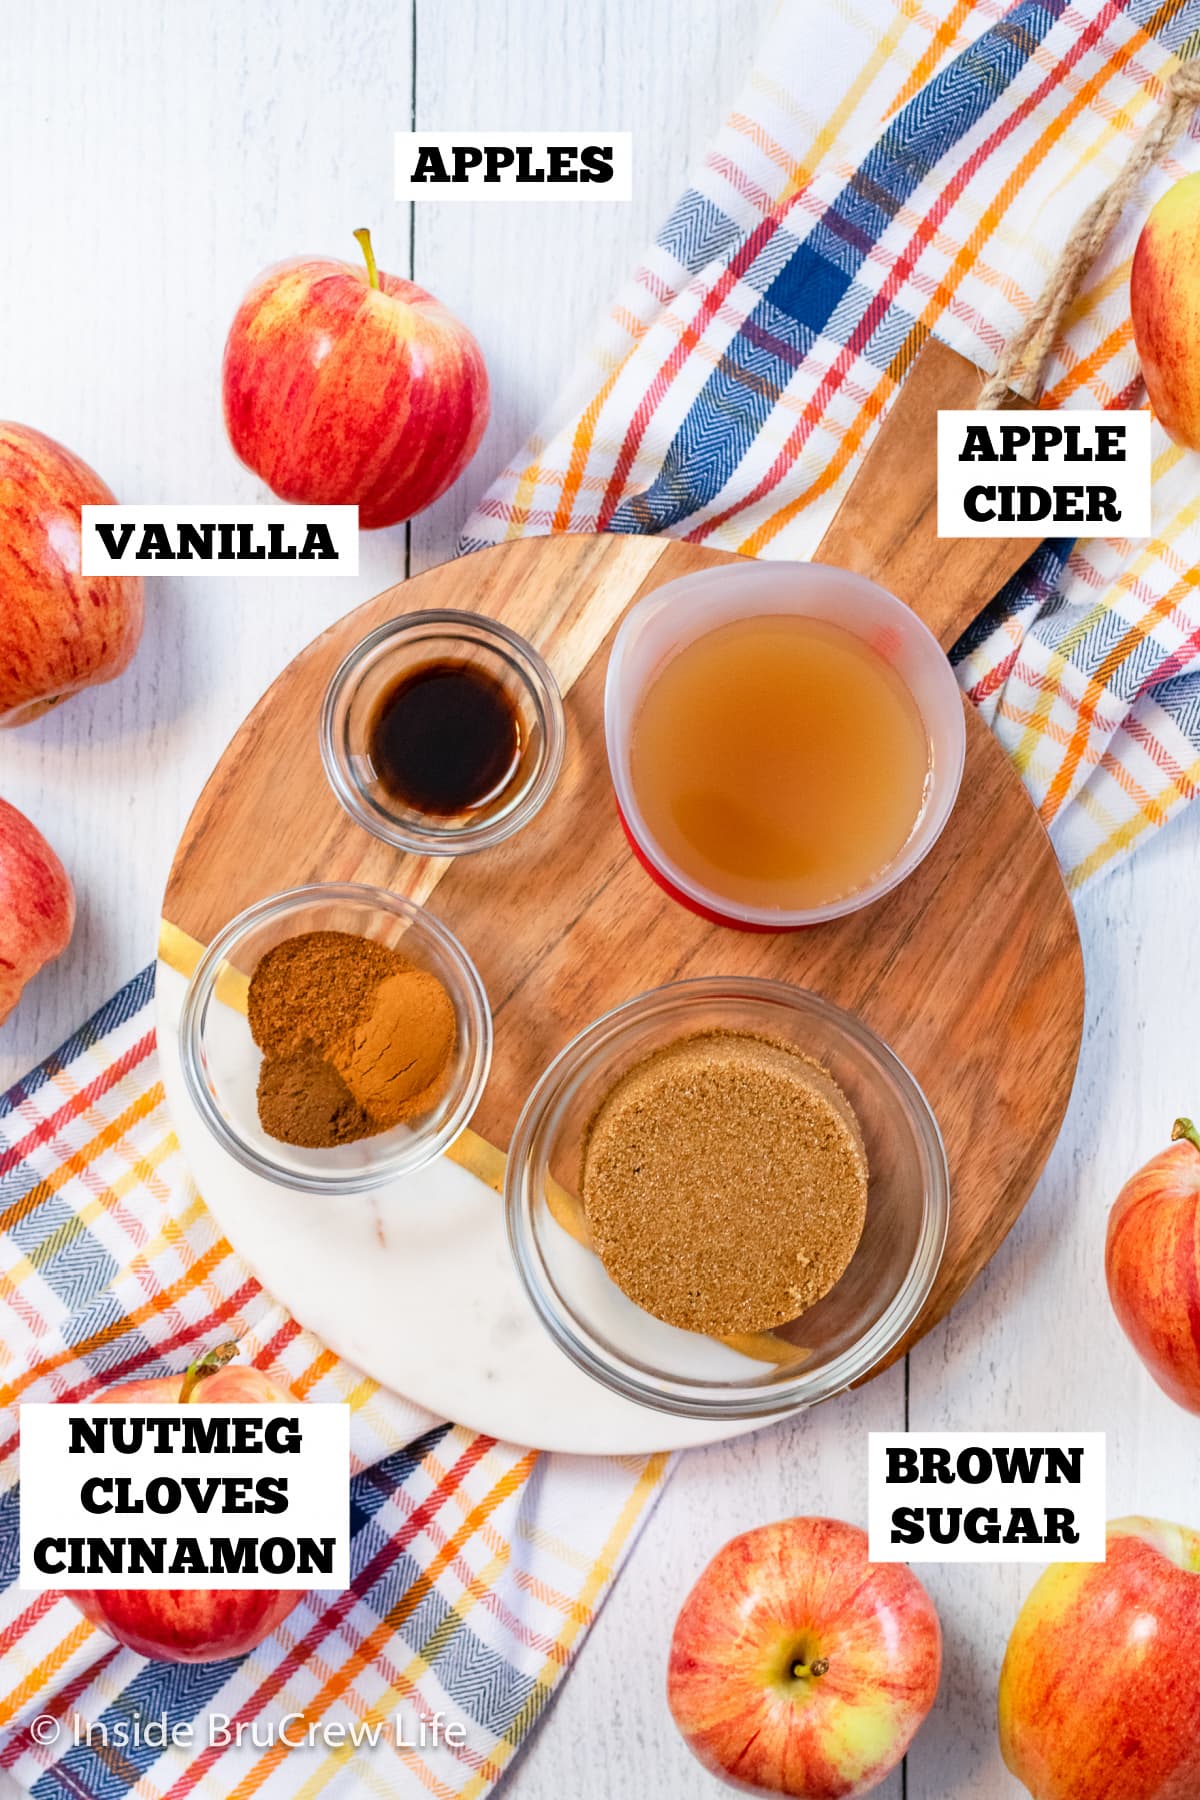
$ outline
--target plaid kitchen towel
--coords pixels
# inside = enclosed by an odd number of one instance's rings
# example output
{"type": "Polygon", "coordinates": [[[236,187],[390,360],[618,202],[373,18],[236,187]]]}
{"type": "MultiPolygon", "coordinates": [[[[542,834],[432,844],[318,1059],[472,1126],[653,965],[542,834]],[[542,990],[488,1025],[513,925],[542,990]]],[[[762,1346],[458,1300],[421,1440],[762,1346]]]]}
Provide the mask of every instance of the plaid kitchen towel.
{"type": "Polygon", "coordinates": [[[271,1301],[231,1249],[189,1179],[165,1113],[154,1045],[151,970],[133,981],[57,1054],[0,1100],[0,1286],[5,1312],[0,1355],[0,1583],[0,1765],[39,1796],[91,1800],[318,1795],[475,1796],[487,1793],[541,1713],[629,1545],[661,1477],[664,1459],[544,1457],[437,1420],[343,1364],[271,1301]],[[147,1661],[92,1628],[63,1596],[18,1591],[16,1444],[19,1401],[78,1401],[122,1379],[181,1370],[200,1349],[234,1337],[250,1360],[308,1401],[347,1401],[352,1409],[352,1585],[346,1593],[304,1596],[270,1639],[243,1659],[189,1666],[147,1661]],[[287,1747],[275,1733],[290,1714],[287,1736],[303,1738],[308,1721],[340,1722],[362,1735],[359,1747],[287,1747]],[[449,1747],[432,1728],[435,1715],[467,1727],[466,1747],[449,1747]],[[192,1726],[196,1737],[167,1748],[131,1740],[192,1726]]]}
{"type": "MultiPolygon", "coordinates": [[[[0,1402],[8,1408],[0,1483],[0,1765],[46,1800],[334,1795],[481,1795],[500,1775],[552,1692],[661,1480],[661,1461],[538,1457],[431,1419],[343,1365],[270,1301],[226,1244],[184,1171],[162,1107],[145,974],[0,1104],[0,1275],[7,1315],[0,1352],[0,1402]],[[257,1363],[312,1401],[348,1399],[354,1410],[354,1580],[346,1595],[305,1598],[269,1641],[242,1661],[180,1668],[115,1648],[60,1598],[16,1592],[15,1405],[22,1399],[80,1398],[121,1377],[179,1369],[200,1349],[235,1334],[257,1363]],[[265,1740],[284,1715],[387,1728],[376,1747],[292,1749],[265,1740]],[[200,1724],[199,1743],[166,1749],[127,1742],[133,1719],[200,1724]],[[437,1712],[468,1725],[467,1748],[408,1747],[437,1712]],[[242,1748],[204,1742],[204,1720],[215,1714],[242,1728],[242,1748]]],[[[1164,73],[1200,32],[1200,0],[995,4],[993,0],[794,0],[776,15],[750,85],[543,438],[527,446],[466,528],[467,548],[531,530],[665,531],[748,553],[802,557],[812,549],[921,340],[932,331],[987,365],[1039,288],[1072,219],[1115,170],[1158,97],[1164,73]]],[[[1191,797],[1200,742],[1200,614],[1194,594],[1200,507],[1192,460],[1157,440],[1154,542],[1045,546],[959,647],[960,676],[1021,765],[1074,881],[1099,868],[1191,797]]],[[[1137,219],[1131,216],[1094,272],[1051,376],[1050,399],[1126,404],[1136,397],[1124,285],[1137,219]]],[[[1195,134],[1148,188],[1200,163],[1195,134]]]]}
{"type": "MultiPolygon", "coordinates": [[[[746,90],[543,433],[528,442],[467,524],[463,548],[557,530],[663,533],[747,555],[810,557],[920,346],[930,333],[988,369],[1042,287],[1077,216],[1112,179],[1158,104],[1175,61],[1200,52],[1200,0],[1026,0],[1008,7],[991,0],[831,0],[819,5],[783,0],[746,90]]],[[[1075,886],[1125,852],[1193,797],[1200,774],[1200,459],[1173,446],[1155,426],[1153,540],[1049,543],[1035,553],[955,649],[959,680],[1015,759],[1075,886]]],[[[1148,183],[1092,271],[1047,380],[1047,405],[1143,404],[1129,321],[1128,266],[1146,208],[1169,183],[1200,165],[1200,120],[1148,183]]]]}

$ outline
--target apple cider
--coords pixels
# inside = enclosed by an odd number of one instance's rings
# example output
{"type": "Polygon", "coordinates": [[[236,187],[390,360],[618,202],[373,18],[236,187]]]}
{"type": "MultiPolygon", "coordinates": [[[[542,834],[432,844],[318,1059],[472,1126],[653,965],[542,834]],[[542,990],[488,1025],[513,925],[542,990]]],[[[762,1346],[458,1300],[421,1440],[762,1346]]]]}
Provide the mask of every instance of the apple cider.
{"type": "Polygon", "coordinates": [[[748,907],[807,911],[835,901],[864,888],[897,858],[921,817],[931,773],[930,741],[918,706],[896,671],[873,646],[834,622],[792,614],[766,614],[728,622],[680,648],[653,678],[641,700],[631,743],[631,778],[641,814],[655,841],[681,871],[714,894],[748,907]]]}

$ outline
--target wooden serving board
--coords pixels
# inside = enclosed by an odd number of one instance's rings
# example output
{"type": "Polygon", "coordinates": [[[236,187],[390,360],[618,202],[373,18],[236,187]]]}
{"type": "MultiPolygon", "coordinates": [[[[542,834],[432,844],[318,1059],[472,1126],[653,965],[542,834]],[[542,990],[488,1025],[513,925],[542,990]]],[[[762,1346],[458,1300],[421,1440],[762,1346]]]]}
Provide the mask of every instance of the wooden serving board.
{"type": "MultiPolygon", "coordinates": [[[[608,647],[617,623],[635,600],[685,572],[737,559],[667,539],[602,535],[523,539],[447,564],[379,594],[320,636],[282,673],[238,731],[200,797],[177,852],[162,908],[167,926],[202,944],[253,900],[308,881],[358,881],[386,886],[431,903],[477,963],[495,1014],[495,1059],[473,1129],[493,1146],[506,1147],[525,1096],[549,1060],[580,1027],[623,999],[668,980],[719,973],[776,977],[814,989],[861,1015],[906,1063],[928,1096],[943,1133],[953,1182],[948,1246],[930,1299],[908,1344],[942,1318],[990,1258],[1022,1209],[1056,1137],[1070,1094],[1081,1033],[1084,977],[1074,916],[1047,836],[1009,760],[968,704],[966,768],[958,804],[942,839],[914,875],[877,905],[799,934],[749,935],[707,923],[667,898],[633,859],[616,816],[604,748],[602,702],[608,647]],[[444,863],[403,856],[349,821],[326,784],[319,757],[316,725],[326,684],[342,657],[370,629],[399,613],[446,606],[498,616],[536,643],[565,691],[567,755],[556,790],[533,824],[493,851],[444,863]]],[[[1032,548],[1030,544],[938,543],[933,528],[933,412],[973,404],[980,377],[965,361],[934,344],[923,354],[815,557],[855,568],[900,593],[948,645],[1032,548]]]]}

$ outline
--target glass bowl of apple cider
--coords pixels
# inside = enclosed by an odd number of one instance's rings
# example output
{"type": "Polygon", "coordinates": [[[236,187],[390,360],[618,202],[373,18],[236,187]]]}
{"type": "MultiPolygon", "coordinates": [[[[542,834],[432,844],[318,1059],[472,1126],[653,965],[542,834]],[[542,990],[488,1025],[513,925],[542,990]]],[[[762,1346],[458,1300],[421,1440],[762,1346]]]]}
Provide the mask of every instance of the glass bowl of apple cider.
{"type": "Polygon", "coordinates": [[[961,695],[945,654],[925,624],[895,596],[859,575],[829,565],[746,562],[687,575],[657,589],[630,609],[615,638],[607,673],[605,720],[607,751],[621,817],[635,851],[656,879],[681,902],[722,923],[745,929],[787,930],[828,921],[870,904],[906,879],[933,847],[953,808],[964,764],[965,728],[961,695]]]}

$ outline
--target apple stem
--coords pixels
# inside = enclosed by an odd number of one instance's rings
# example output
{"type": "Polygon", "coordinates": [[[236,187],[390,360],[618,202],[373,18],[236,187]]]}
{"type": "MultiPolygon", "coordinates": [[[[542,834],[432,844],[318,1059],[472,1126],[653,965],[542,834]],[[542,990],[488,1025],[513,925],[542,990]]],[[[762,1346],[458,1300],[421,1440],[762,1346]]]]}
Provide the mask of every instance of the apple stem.
{"type": "Polygon", "coordinates": [[[199,1383],[225,1366],[237,1355],[238,1345],[233,1341],[227,1341],[207,1351],[188,1366],[182,1381],[179,1397],[179,1404],[190,1401],[199,1383]]]}
{"type": "Polygon", "coordinates": [[[1200,1151],[1200,1131],[1190,1118],[1180,1117],[1175,1122],[1171,1133],[1172,1141],[1187,1139],[1200,1151]]]}
{"type": "Polygon", "coordinates": [[[810,1677],[819,1678],[827,1673],[830,1665],[828,1658],[817,1658],[810,1664],[796,1662],[792,1668],[792,1674],[794,1678],[801,1679],[810,1677]]]}
{"type": "Polygon", "coordinates": [[[378,268],[371,241],[370,231],[366,228],[358,228],[353,234],[361,249],[365,260],[369,285],[372,289],[378,289],[380,285],[378,268]]]}

